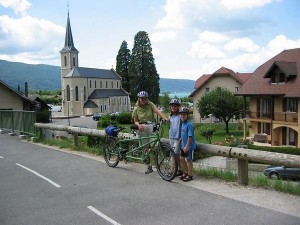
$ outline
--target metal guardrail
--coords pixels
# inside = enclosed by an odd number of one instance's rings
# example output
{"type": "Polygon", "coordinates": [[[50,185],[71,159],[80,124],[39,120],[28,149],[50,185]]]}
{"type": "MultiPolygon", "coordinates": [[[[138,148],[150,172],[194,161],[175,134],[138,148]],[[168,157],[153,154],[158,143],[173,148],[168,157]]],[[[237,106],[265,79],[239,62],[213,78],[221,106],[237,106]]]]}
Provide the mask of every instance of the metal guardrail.
{"type": "MultiPolygon", "coordinates": [[[[238,160],[238,182],[244,185],[248,185],[248,162],[250,161],[260,163],[264,163],[269,164],[286,166],[291,167],[296,167],[300,168],[300,156],[287,154],[270,152],[264,151],[260,151],[242,148],[204,144],[197,143],[197,150],[203,153],[210,154],[216,156],[221,156],[230,158],[234,158],[238,160]]],[[[93,129],[76,127],[61,125],[51,125],[47,124],[35,123],[34,126],[40,129],[40,134],[43,135],[43,129],[47,129],[63,131],[73,133],[73,142],[75,146],[78,146],[78,135],[88,135],[101,137],[105,137],[105,132],[102,130],[93,129]]],[[[169,139],[164,138],[160,140],[165,143],[169,143],[169,139]]],[[[123,135],[130,137],[130,134],[123,133],[123,135]]]]}
{"type": "Polygon", "coordinates": [[[0,110],[0,129],[7,130],[12,131],[10,132],[18,131],[22,133],[27,134],[34,135],[35,131],[34,123],[36,123],[36,112],[32,111],[11,110],[0,110]]]}

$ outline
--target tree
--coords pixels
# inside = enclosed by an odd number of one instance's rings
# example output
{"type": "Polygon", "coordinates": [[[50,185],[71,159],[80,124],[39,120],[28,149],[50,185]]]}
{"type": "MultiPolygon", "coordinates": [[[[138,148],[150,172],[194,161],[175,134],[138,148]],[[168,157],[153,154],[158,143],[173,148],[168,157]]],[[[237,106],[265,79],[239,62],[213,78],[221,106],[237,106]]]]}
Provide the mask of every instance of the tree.
{"type": "Polygon", "coordinates": [[[133,45],[131,60],[129,66],[130,93],[132,101],[137,101],[137,95],[139,91],[146,91],[150,96],[151,101],[157,104],[159,97],[160,90],[159,83],[159,76],[157,72],[152,52],[151,44],[148,35],[145,31],[140,31],[135,35],[134,40],[134,47],[133,45]]]}
{"type": "Polygon", "coordinates": [[[216,118],[220,118],[225,122],[226,128],[226,133],[228,136],[229,132],[228,124],[231,119],[236,118],[234,119],[239,119],[243,110],[244,105],[243,98],[238,96],[235,96],[232,92],[225,88],[219,87],[218,87],[213,90],[212,91],[207,93],[198,101],[197,105],[197,109],[201,116],[208,116],[209,114],[213,114],[216,118]]]}
{"type": "Polygon", "coordinates": [[[169,107],[169,103],[171,99],[168,92],[163,92],[159,99],[160,101],[160,103],[164,108],[166,111],[169,107]]]}
{"type": "Polygon", "coordinates": [[[127,47],[127,42],[124,40],[121,45],[120,50],[119,48],[118,54],[116,58],[116,71],[122,78],[122,87],[128,92],[130,92],[130,88],[129,73],[129,67],[131,56],[130,50],[127,47]]]}

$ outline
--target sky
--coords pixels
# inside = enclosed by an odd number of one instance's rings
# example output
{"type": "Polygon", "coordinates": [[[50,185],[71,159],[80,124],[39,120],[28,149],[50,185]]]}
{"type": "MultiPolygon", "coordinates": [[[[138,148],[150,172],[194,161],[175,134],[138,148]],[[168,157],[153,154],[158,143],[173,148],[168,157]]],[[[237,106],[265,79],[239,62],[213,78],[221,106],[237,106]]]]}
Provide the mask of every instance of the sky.
{"type": "Polygon", "coordinates": [[[300,0],[294,0],[0,0],[0,59],[9,61],[22,62],[32,64],[44,64],[60,66],[60,50],[64,47],[64,42],[68,10],[70,18],[74,44],[79,51],[79,66],[84,67],[107,69],[115,68],[117,54],[124,39],[128,44],[128,48],[132,50],[135,35],[140,31],[146,31],[149,37],[157,71],[161,78],[184,79],[197,80],[202,74],[211,74],[223,66],[237,72],[251,73],[259,66],[285,49],[300,48],[300,31],[299,27],[300,15],[300,0]]]}

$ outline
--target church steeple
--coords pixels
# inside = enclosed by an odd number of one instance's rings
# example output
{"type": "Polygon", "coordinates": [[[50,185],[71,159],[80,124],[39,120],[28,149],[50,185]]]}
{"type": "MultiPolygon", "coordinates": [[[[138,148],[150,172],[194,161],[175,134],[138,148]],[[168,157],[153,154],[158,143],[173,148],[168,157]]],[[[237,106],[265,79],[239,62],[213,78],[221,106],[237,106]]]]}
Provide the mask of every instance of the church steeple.
{"type": "Polygon", "coordinates": [[[67,24],[65,38],[65,43],[64,48],[60,51],[62,52],[60,53],[65,52],[73,51],[78,53],[78,51],[75,47],[74,45],[72,33],[70,21],[69,17],[69,13],[68,11],[67,24]]]}
{"type": "MultiPolygon", "coordinates": [[[[79,51],[75,48],[73,40],[72,32],[71,27],[69,15],[69,13],[68,11],[67,22],[65,38],[65,43],[63,48],[60,52],[61,56],[61,74],[62,78],[66,76],[73,68],[79,67],[78,59],[78,55],[79,51]]],[[[62,82],[63,84],[63,79],[62,82]]]]}

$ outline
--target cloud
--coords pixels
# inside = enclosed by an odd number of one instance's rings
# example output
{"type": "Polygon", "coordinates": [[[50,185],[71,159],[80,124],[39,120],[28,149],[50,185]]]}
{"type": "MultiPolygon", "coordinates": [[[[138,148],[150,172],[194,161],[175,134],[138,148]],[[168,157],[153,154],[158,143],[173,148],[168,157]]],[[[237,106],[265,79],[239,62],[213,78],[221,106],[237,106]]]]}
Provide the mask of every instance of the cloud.
{"type": "MultiPolygon", "coordinates": [[[[275,1],[273,0],[221,0],[220,4],[224,7],[229,10],[244,9],[248,9],[262,7],[273,2],[271,1],[275,1]]],[[[276,0],[277,1],[279,0],[276,0]]]]}
{"type": "Polygon", "coordinates": [[[289,40],[286,36],[282,35],[278,35],[268,42],[266,46],[259,46],[249,39],[244,38],[242,39],[236,39],[230,40],[226,42],[222,42],[213,44],[206,42],[202,42],[198,40],[194,42],[191,49],[189,53],[192,57],[198,57],[201,61],[201,66],[197,74],[191,75],[189,76],[193,79],[197,79],[203,74],[213,73],[218,69],[223,66],[233,70],[236,72],[247,72],[252,73],[255,69],[268,60],[278,54],[282,51],[286,49],[300,48],[300,39],[296,40],[289,40]],[[213,54],[216,54],[220,57],[217,57],[213,54]]]}
{"type": "Polygon", "coordinates": [[[174,40],[177,38],[177,35],[175,31],[167,31],[163,32],[155,32],[149,36],[151,37],[150,38],[151,42],[155,43],[156,42],[161,42],[165,41],[174,40]]]}
{"type": "Polygon", "coordinates": [[[18,15],[22,15],[23,16],[27,15],[27,9],[30,8],[31,4],[29,1],[25,0],[0,0],[0,5],[6,8],[12,8],[14,12],[18,15]]]}
{"type": "Polygon", "coordinates": [[[51,58],[55,54],[57,59],[57,52],[61,49],[57,49],[57,46],[62,46],[64,36],[64,32],[65,28],[43,19],[37,19],[29,16],[25,16],[17,19],[13,19],[5,15],[0,17],[0,54],[2,59],[11,59],[14,61],[21,59],[23,59],[19,61],[24,61],[28,57],[28,61],[39,63],[47,59],[47,58],[51,58]]]}

